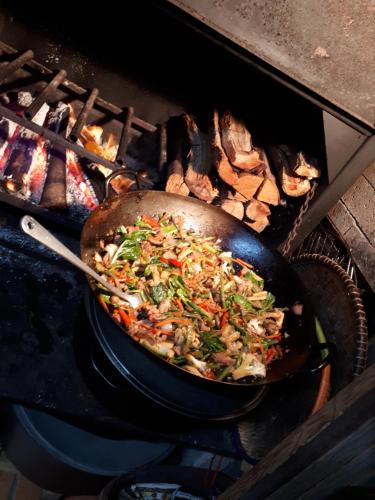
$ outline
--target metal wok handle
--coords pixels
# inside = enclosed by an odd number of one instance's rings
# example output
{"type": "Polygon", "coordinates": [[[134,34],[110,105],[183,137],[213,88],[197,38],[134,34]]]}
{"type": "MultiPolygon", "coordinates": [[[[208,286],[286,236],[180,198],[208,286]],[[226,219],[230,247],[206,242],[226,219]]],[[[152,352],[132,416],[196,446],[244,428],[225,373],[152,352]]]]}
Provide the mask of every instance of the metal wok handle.
{"type": "Polygon", "coordinates": [[[133,176],[135,180],[137,187],[138,191],[140,188],[139,173],[132,170],[126,167],[113,171],[105,180],[105,185],[104,202],[108,201],[108,200],[110,196],[110,182],[115,178],[118,176],[127,174],[133,176]]]}
{"type": "Polygon", "coordinates": [[[79,269],[89,275],[106,288],[110,292],[128,303],[133,297],[126,294],[117,288],[111,285],[78,257],[31,216],[26,215],[21,220],[21,227],[24,232],[36,240],[52,250],[79,269]]]}

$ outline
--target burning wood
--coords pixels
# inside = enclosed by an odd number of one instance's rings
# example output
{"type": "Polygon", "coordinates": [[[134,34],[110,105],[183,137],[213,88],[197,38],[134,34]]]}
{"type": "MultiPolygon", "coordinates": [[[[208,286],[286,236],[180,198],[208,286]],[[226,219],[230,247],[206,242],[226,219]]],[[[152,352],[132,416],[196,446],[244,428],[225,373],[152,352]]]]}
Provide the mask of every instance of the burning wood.
{"type": "Polygon", "coordinates": [[[200,199],[209,203],[211,203],[218,194],[218,190],[214,188],[208,175],[211,169],[211,155],[207,137],[200,131],[192,117],[186,115],[184,117],[191,146],[187,170],[185,177],[185,183],[192,193],[200,199]]]}
{"type": "Polygon", "coordinates": [[[223,148],[232,164],[236,167],[243,170],[250,170],[260,165],[261,161],[258,153],[252,146],[251,136],[249,132],[241,121],[236,120],[230,112],[226,111],[221,118],[221,136],[223,148]]]}

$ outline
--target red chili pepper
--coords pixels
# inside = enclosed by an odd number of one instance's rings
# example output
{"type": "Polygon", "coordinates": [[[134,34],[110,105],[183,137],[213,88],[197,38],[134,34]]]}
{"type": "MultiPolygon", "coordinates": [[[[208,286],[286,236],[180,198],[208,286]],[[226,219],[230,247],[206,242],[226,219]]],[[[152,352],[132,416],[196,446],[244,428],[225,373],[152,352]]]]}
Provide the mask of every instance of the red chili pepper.
{"type": "Polygon", "coordinates": [[[174,266],[180,268],[182,268],[183,264],[183,262],[181,262],[175,259],[169,259],[169,263],[174,266]]]}
{"type": "Polygon", "coordinates": [[[132,322],[133,321],[131,316],[123,310],[121,309],[119,309],[118,312],[124,325],[127,327],[129,327],[132,322]]]}
{"type": "Polygon", "coordinates": [[[155,219],[147,215],[143,215],[145,216],[142,216],[142,221],[147,224],[151,226],[153,228],[158,228],[159,226],[159,222],[155,219]]]}
{"type": "Polygon", "coordinates": [[[229,320],[229,312],[227,311],[225,311],[221,317],[220,322],[220,327],[221,329],[225,328],[228,324],[229,320]]]}
{"type": "Polygon", "coordinates": [[[164,263],[167,264],[169,264],[169,260],[163,257],[160,257],[159,260],[164,263]]]}
{"type": "Polygon", "coordinates": [[[215,375],[213,371],[211,369],[207,369],[204,373],[204,376],[209,379],[213,380],[215,379],[215,375]]]}
{"type": "Polygon", "coordinates": [[[266,364],[269,364],[275,356],[276,354],[276,350],[274,346],[272,346],[267,350],[266,357],[266,364]]]}

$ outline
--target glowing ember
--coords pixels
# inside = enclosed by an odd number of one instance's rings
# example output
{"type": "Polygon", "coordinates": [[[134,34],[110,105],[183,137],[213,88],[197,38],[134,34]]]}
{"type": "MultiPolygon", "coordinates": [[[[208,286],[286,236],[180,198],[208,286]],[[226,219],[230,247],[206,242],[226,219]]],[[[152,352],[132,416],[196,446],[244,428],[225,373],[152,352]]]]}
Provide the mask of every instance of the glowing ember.
{"type": "Polygon", "coordinates": [[[4,181],[3,184],[4,189],[11,193],[14,193],[20,190],[20,188],[19,184],[18,184],[11,179],[8,179],[4,181]]]}

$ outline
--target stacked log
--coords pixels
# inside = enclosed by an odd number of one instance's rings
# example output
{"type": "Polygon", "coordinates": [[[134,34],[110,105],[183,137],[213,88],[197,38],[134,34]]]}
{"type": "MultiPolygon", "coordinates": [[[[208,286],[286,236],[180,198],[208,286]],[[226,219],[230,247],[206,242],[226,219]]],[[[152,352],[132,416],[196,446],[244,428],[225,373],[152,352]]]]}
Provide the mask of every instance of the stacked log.
{"type": "Polygon", "coordinates": [[[214,110],[207,135],[201,131],[192,117],[188,115],[183,116],[189,152],[184,159],[181,153],[169,160],[168,178],[165,189],[170,192],[186,195],[190,194],[208,203],[213,202],[232,215],[243,221],[255,231],[261,232],[268,226],[272,208],[281,204],[281,193],[293,197],[302,196],[310,190],[310,181],[320,176],[320,172],[315,162],[308,158],[302,151],[297,152],[284,145],[274,146],[269,149],[269,155],[272,162],[273,172],[265,149],[254,146],[251,135],[243,122],[227,110],[220,116],[217,110],[214,110]]]}

